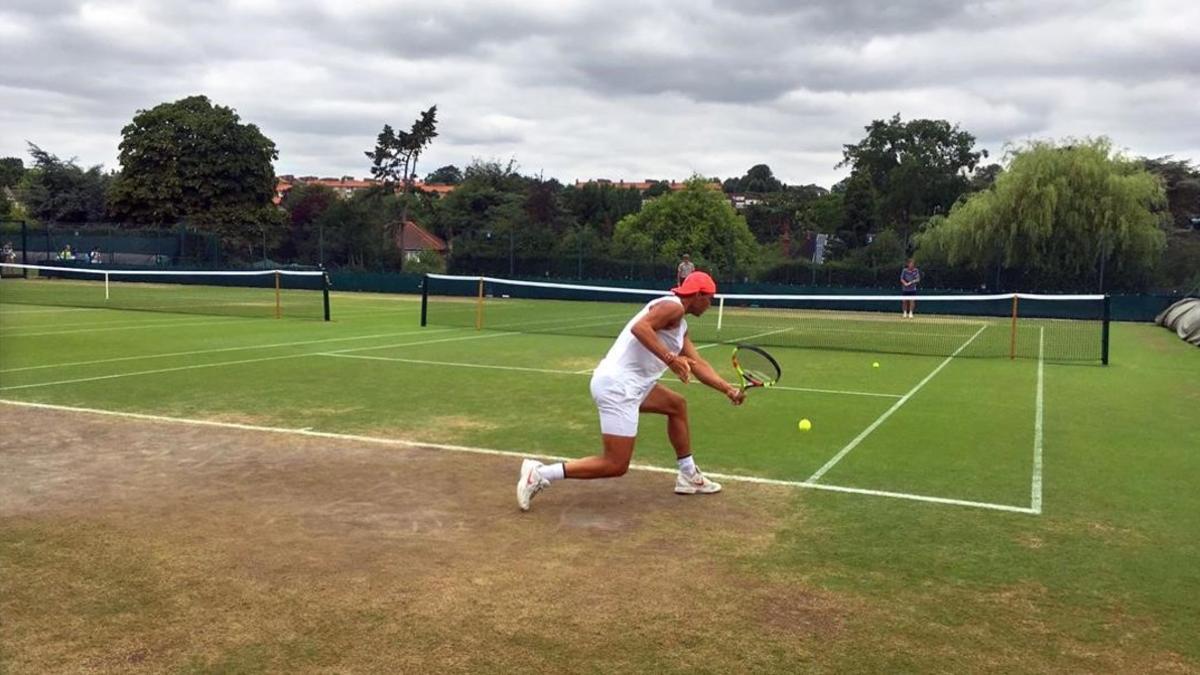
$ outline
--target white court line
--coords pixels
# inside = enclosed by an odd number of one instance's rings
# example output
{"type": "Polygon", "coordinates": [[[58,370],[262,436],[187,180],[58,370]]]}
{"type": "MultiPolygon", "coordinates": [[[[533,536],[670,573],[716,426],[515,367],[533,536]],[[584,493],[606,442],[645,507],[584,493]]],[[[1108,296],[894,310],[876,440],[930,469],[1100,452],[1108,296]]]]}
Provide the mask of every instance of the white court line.
{"type": "Polygon", "coordinates": [[[970,338],[960,346],[928,375],[894,404],[809,478],[806,482],[815,483],[877,428],[901,407],[927,383],[935,376],[984,331],[988,326],[984,325],[970,338]]]}
{"type": "Polygon", "coordinates": [[[232,318],[222,320],[209,318],[195,321],[177,321],[157,323],[122,324],[118,326],[108,327],[102,325],[81,329],[9,334],[0,332],[0,337],[7,339],[73,334],[106,332],[128,330],[138,330],[144,328],[172,328],[178,326],[228,325],[252,322],[260,322],[263,318],[246,318],[242,319],[232,318]]]}
{"type": "Polygon", "coordinates": [[[895,394],[856,391],[848,390],[832,390],[813,388],[794,387],[774,385],[769,388],[790,391],[822,393],[863,396],[870,397],[892,398],[897,399],[902,398],[902,395],[895,394]]]}
{"type": "Polygon", "coordinates": [[[334,352],[318,353],[316,356],[324,356],[340,358],[374,360],[429,365],[437,365],[450,367],[532,372],[551,374],[574,375],[581,374],[574,371],[547,369],[527,367],[464,363],[390,357],[367,356],[355,354],[349,354],[334,352]]]}
{"type": "MultiPolygon", "coordinates": [[[[324,352],[313,355],[320,356],[361,359],[453,367],[513,371],[531,372],[566,375],[582,375],[589,374],[593,371],[574,371],[488,364],[454,362],[394,357],[383,357],[352,355],[341,352],[324,352]]],[[[843,395],[849,395],[894,398],[900,398],[901,395],[851,391],[776,386],[772,389],[781,389],[791,391],[843,395]]],[[[669,381],[672,385],[675,381],[669,381]]]]}
{"type": "MultiPolygon", "coordinates": [[[[571,461],[571,457],[529,454],[495,449],[348,434],[314,431],[309,428],[296,429],[164,416],[0,399],[0,404],[39,409],[92,414],[147,421],[293,435],[394,446],[429,449],[517,458],[537,457],[558,461],[571,461]]],[[[1036,514],[1031,508],[1000,504],[944,498],[932,496],[804,482],[779,480],[720,473],[706,473],[711,477],[730,481],[795,488],[799,488],[882,497],[937,504],[961,506],[1024,514],[1036,514]]],[[[630,469],[654,473],[675,474],[678,469],[636,464],[630,464],[630,469]]]]}
{"type": "MultiPolygon", "coordinates": [[[[42,309],[24,309],[25,306],[17,303],[0,301],[0,315],[17,314],[34,314],[55,313],[78,312],[94,312],[105,311],[107,309],[86,307],[49,307],[42,309]]],[[[33,307],[37,305],[31,305],[28,307],[33,307]]]]}
{"type": "MultiPolygon", "coordinates": [[[[38,383],[0,387],[0,391],[6,391],[112,379],[170,372],[262,362],[315,356],[318,352],[305,352],[305,353],[210,363],[140,371],[38,383]]],[[[355,351],[362,349],[378,349],[458,341],[482,339],[517,335],[521,333],[490,333],[485,334],[394,344],[377,347],[342,350],[342,352],[355,351]]]]}
{"type": "Polygon", "coordinates": [[[437,329],[426,329],[359,336],[354,336],[258,345],[244,346],[155,354],[150,354],[83,361],[58,363],[5,369],[0,369],[0,373],[6,373],[53,368],[73,367],[126,361],[198,355],[205,354],[296,346],[327,343],[401,336],[419,333],[441,333],[457,330],[453,328],[437,329]]]}
{"type": "Polygon", "coordinates": [[[1033,473],[1031,491],[1031,509],[1033,513],[1040,514],[1042,510],[1043,439],[1044,363],[1044,327],[1039,327],[1039,346],[1034,434],[1034,448],[1033,473]]]}
{"type": "Polygon", "coordinates": [[[786,332],[793,329],[791,328],[786,328],[782,329],[774,330],[736,338],[729,342],[721,342],[705,344],[705,345],[697,347],[697,350],[705,349],[716,346],[732,344],[770,335],[786,332]]]}

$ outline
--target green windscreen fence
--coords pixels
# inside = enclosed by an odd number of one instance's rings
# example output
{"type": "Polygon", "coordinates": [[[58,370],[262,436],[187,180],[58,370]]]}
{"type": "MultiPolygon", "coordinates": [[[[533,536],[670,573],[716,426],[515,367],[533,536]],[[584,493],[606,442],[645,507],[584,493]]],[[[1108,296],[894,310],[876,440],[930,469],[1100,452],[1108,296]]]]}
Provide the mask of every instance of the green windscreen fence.
{"type": "MultiPolygon", "coordinates": [[[[1021,294],[917,296],[916,316],[905,319],[900,310],[901,295],[780,295],[726,294],[716,296],[710,309],[701,317],[686,316],[693,341],[721,343],[751,342],[759,345],[943,356],[1029,358],[1065,362],[1107,362],[1108,321],[1106,296],[1021,294]]],[[[649,300],[669,294],[667,289],[635,289],[507,280],[498,278],[427,275],[424,287],[422,324],[613,338],[649,300]]]]}
{"type": "Polygon", "coordinates": [[[217,271],[111,270],[84,267],[29,265],[4,265],[6,275],[0,282],[0,304],[34,305],[52,307],[95,308],[228,316],[291,318],[330,320],[328,286],[324,272],[287,270],[217,271]]]}

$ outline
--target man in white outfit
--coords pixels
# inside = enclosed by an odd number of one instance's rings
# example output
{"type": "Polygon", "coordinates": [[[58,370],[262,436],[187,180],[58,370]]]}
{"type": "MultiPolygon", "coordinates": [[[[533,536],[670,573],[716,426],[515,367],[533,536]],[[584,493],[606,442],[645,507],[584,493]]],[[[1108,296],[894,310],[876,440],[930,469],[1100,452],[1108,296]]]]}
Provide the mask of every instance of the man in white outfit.
{"type": "Polygon", "coordinates": [[[626,473],[634,450],[640,412],[655,413],[668,416],[668,436],[677,456],[679,470],[674,491],[680,494],[707,494],[721,491],[721,486],[705,477],[696,466],[692,456],[686,398],[657,382],[668,368],[687,384],[693,375],[703,383],[725,395],[736,406],[744,401],[744,392],[718,375],[711,365],[701,357],[688,336],[685,314],[700,316],[708,309],[716,292],[715,282],[705,272],[693,272],[667,296],[650,301],[624,328],[593,374],[590,391],[599,411],[603,444],[603,455],[547,465],[528,459],[522,461],[517,488],[518,506],[527,511],[532,497],[556,480],[618,477],[626,473]]]}

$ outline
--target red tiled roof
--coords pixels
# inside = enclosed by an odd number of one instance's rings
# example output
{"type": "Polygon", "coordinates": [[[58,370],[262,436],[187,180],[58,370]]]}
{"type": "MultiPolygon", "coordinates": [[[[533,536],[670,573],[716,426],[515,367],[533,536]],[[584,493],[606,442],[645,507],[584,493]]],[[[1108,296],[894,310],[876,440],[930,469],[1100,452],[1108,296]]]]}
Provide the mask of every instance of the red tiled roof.
{"type": "Polygon", "coordinates": [[[439,237],[429,232],[412,221],[406,221],[402,230],[403,238],[401,240],[401,231],[397,231],[396,238],[397,246],[402,246],[403,251],[430,250],[445,253],[448,249],[446,242],[439,237]]]}
{"type": "MultiPolygon", "coordinates": [[[[576,179],[575,186],[580,187],[590,184],[607,184],[620,189],[636,189],[642,191],[648,190],[657,183],[662,181],[647,180],[643,181],[625,181],[623,180],[613,181],[609,179],[595,179],[583,181],[576,179]]],[[[672,181],[667,182],[669,188],[674,191],[681,190],[686,187],[686,182],[672,181]]],[[[706,186],[712,189],[720,189],[720,185],[714,182],[706,183],[706,186]]]]}
{"type": "MultiPolygon", "coordinates": [[[[333,178],[320,178],[309,176],[297,178],[289,175],[277,178],[273,203],[279,205],[286,193],[298,184],[325,186],[345,194],[374,187],[380,183],[376,180],[367,178],[356,180],[351,177],[333,178]]],[[[439,196],[443,196],[453,191],[457,186],[448,184],[426,183],[417,181],[413,184],[414,190],[433,193],[439,196]]],[[[398,185],[397,191],[403,190],[402,186],[398,185]]]]}

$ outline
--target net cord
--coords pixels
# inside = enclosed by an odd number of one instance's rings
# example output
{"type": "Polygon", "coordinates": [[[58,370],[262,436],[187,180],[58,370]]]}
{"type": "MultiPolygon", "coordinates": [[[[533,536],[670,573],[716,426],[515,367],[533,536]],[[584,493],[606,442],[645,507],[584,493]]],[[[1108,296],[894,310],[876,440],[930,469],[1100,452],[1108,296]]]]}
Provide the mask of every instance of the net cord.
{"type": "Polygon", "coordinates": [[[281,270],[282,269],[246,271],[242,270],[113,270],[95,269],[83,267],[65,267],[41,265],[29,265],[18,263],[4,263],[3,267],[11,267],[36,271],[41,270],[82,274],[104,275],[106,280],[112,275],[117,276],[257,276],[275,275],[296,276],[322,276],[325,272],[317,271],[281,270]]]}
{"type": "MultiPolygon", "coordinates": [[[[672,293],[668,290],[642,289],[605,286],[567,284],[506,279],[494,277],[429,274],[430,279],[469,282],[483,282],[515,286],[607,292],[621,294],[666,296],[672,293]]],[[[757,294],[725,294],[718,293],[715,297],[722,309],[724,300],[819,301],[859,301],[868,302],[912,300],[913,296],[895,295],[849,295],[757,294]]],[[[989,301],[1014,299],[1060,301],[1102,301],[1106,296],[1102,294],[1061,294],[1005,293],[993,294],[930,295],[915,297],[919,301],[989,301]]]]}

